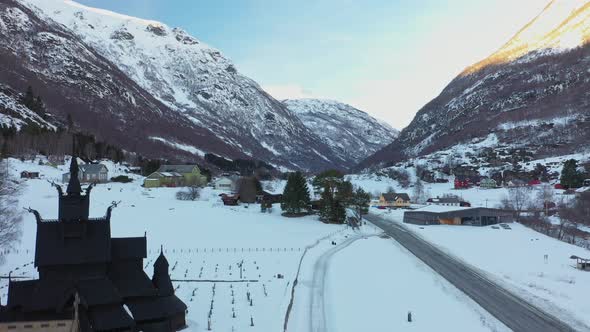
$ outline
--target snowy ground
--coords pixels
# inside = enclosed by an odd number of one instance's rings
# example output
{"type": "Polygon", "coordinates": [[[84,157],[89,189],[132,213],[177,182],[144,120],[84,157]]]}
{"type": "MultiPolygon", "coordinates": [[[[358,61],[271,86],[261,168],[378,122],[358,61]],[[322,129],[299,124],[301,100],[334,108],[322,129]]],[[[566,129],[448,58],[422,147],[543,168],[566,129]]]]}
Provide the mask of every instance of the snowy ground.
{"type": "MultiPolygon", "coordinates": [[[[121,202],[113,212],[111,224],[113,237],[143,236],[147,232],[148,257],[144,262],[146,273],[151,276],[153,263],[162,245],[171,267],[171,275],[174,280],[200,280],[184,282],[174,281],[178,296],[189,306],[188,318],[190,327],[188,331],[207,331],[207,317],[213,303],[211,324],[213,330],[226,331],[250,329],[251,318],[257,331],[278,331],[282,329],[287,305],[290,300],[292,283],[305,247],[315,243],[320,238],[327,238],[343,230],[343,226],[321,224],[316,217],[294,218],[281,217],[278,206],[271,214],[261,213],[258,205],[231,207],[226,207],[221,204],[217,191],[209,188],[203,189],[201,199],[195,202],[178,201],[174,197],[177,190],[172,188],[145,189],[140,186],[142,181],[139,177],[130,184],[109,183],[96,186],[91,192],[91,216],[99,217],[104,215],[108,206],[114,201],[121,202]],[[237,265],[243,261],[242,279],[237,265]],[[251,293],[252,307],[247,299],[247,293],[251,293]],[[285,275],[284,279],[275,278],[277,274],[285,275]],[[213,283],[205,280],[220,280],[213,283]]],[[[20,208],[31,207],[38,210],[43,217],[48,219],[57,217],[57,193],[48,181],[60,181],[67,167],[61,165],[59,169],[11,159],[9,167],[14,176],[22,170],[41,171],[43,179],[22,181],[21,188],[20,208]]],[[[11,253],[4,255],[4,263],[0,268],[0,275],[7,276],[10,271],[13,277],[38,277],[33,264],[35,243],[36,225],[32,215],[25,213],[22,240],[11,253]]],[[[0,283],[0,296],[2,303],[6,303],[8,279],[2,279],[0,283]]],[[[114,164],[106,164],[110,171],[117,170],[114,164]]]]}
{"type": "MultiPolygon", "coordinates": [[[[574,269],[574,261],[568,258],[572,255],[590,258],[590,251],[557,240],[527,228],[519,224],[512,223],[510,231],[502,228],[439,225],[433,226],[419,226],[406,224],[407,228],[449,253],[456,256],[487,274],[493,279],[531,302],[543,308],[575,326],[579,326],[581,330],[587,330],[590,325],[590,309],[587,292],[590,287],[590,273],[574,269]],[[544,260],[544,255],[548,255],[548,259],[544,260]]],[[[381,214],[393,222],[402,223],[403,211],[399,210],[388,212],[372,208],[372,213],[381,214]]]]}
{"type": "Polygon", "coordinates": [[[330,303],[329,310],[328,331],[346,332],[363,331],[510,331],[505,326],[471,300],[394,241],[378,237],[372,237],[359,241],[346,248],[333,259],[328,275],[326,302],[330,303]],[[412,315],[412,322],[407,321],[409,311],[412,315]]]}
{"type": "MultiPolygon", "coordinates": [[[[176,201],[174,195],[177,189],[145,189],[140,186],[141,178],[137,177],[130,185],[113,183],[98,185],[91,193],[91,216],[103,216],[110,202],[121,201],[112,216],[112,233],[114,237],[141,236],[146,232],[148,240],[148,258],[143,262],[149,276],[161,244],[170,263],[177,294],[188,306],[189,331],[207,331],[210,310],[212,331],[282,331],[296,275],[300,269],[299,283],[295,289],[295,299],[289,322],[289,331],[308,331],[317,315],[310,305],[319,303],[323,306],[326,331],[348,331],[356,317],[350,311],[358,306],[359,314],[371,320],[371,331],[389,331],[391,326],[403,327],[406,310],[413,310],[415,319],[411,331],[432,331],[432,326],[465,327],[472,331],[493,330],[493,320],[484,312],[414,258],[389,240],[373,238],[354,242],[348,248],[339,246],[349,239],[375,235],[375,231],[366,227],[362,234],[345,229],[341,226],[321,224],[314,216],[293,219],[281,217],[278,205],[271,214],[262,214],[257,205],[233,207],[225,207],[219,201],[218,192],[209,188],[203,189],[200,200],[195,202],[176,201]],[[456,310],[461,310],[460,325],[450,318],[456,310]],[[373,254],[386,260],[364,259],[373,254]],[[320,283],[328,287],[314,288],[309,286],[320,283]],[[242,277],[238,266],[243,262],[242,277]],[[281,273],[285,278],[276,278],[281,273]]],[[[34,163],[11,160],[9,168],[14,175],[22,170],[41,171],[43,179],[22,181],[20,207],[34,207],[46,218],[55,218],[57,214],[57,194],[47,181],[59,181],[67,166],[56,169],[34,163]]],[[[5,276],[11,271],[13,277],[36,277],[33,261],[36,226],[32,215],[25,214],[22,240],[11,253],[4,255],[4,263],[0,268],[0,275],[5,276]]],[[[0,290],[1,303],[6,303],[7,279],[1,279],[0,290]]],[[[109,170],[124,174],[123,168],[108,163],[109,170]]]]}

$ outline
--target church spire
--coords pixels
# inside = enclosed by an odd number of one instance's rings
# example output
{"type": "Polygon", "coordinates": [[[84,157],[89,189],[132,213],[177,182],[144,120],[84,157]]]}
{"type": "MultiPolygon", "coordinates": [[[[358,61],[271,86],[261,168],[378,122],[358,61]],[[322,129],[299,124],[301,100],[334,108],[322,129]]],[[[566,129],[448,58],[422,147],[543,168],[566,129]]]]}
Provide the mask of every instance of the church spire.
{"type": "Polygon", "coordinates": [[[68,195],[80,195],[82,191],[81,186],[79,179],[79,169],[77,161],[77,157],[73,154],[70,166],[70,176],[69,181],[66,192],[67,190],[68,195]]]}

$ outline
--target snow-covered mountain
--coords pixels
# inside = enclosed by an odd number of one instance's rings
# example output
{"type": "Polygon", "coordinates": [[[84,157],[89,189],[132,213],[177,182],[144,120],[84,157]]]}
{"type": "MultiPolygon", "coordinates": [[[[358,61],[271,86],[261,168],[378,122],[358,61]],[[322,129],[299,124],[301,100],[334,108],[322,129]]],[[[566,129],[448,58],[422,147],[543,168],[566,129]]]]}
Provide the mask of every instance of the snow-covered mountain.
{"type": "Polygon", "coordinates": [[[19,130],[28,124],[33,124],[37,126],[51,130],[58,129],[50,120],[45,119],[35,112],[19,102],[21,95],[17,92],[1,84],[0,85],[0,127],[11,127],[19,130]]]}
{"type": "Polygon", "coordinates": [[[386,123],[378,120],[366,113],[349,105],[337,101],[316,99],[283,100],[284,105],[294,114],[310,129],[326,143],[342,158],[357,163],[393,141],[398,136],[399,132],[386,123]]]}
{"type": "Polygon", "coordinates": [[[457,77],[434,99],[423,107],[395,141],[361,163],[358,169],[385,162],[389,163],[441,150],[460,143],[479,142],[494,142],[489,147],[513,146],[526,149],[539,157],[574,153],[587,148],[587,143],[590,139],[590,76],[588,72],[590,61],[590,1],[574,0],[557,0],[551,2],[540,14],[522,29],[498,51],[482,61],[469,67],[457,77]]]}
{"type": "Polygon", "coordinates": [[[2,43],[0,54],[17,64],[16,68],[6,68],[13,74],[3,75],[0,82],[8,83],[18,90],[30,84],[43,95],[50,112],[62,115],[73,112],[80,127],[112,140],[129,150],[161,156],[164,151],[169,155],[184,154],[187,158],[209,152],[231,158],[253,158],[294,169],[315,170],[329,167],[344,168],[352,165],[352,161],[339,157],[282,104],[263,91],[256,82],[240,74],[232,62],[215,49],[205,44],[178,28],[171,28],[162,23],[144,20],[84,6],[68,0],[4,0],[0,6],[0,30],[2,43]],[[21,64],[15,59],[25,57],[21,64]]]}

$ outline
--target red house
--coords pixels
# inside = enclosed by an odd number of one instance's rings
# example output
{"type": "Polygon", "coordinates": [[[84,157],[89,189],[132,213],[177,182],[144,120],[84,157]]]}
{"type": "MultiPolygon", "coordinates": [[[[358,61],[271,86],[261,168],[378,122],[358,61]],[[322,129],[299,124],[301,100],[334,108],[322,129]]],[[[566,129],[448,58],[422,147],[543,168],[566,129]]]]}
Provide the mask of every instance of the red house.
{"type": "Polygon", "coordinates": [[[540,185],[541,183],[541,181],[537,179],[533,180],[530,180],[528,183],[529,186],[540,185]]]}
{"type": "Polygon", "coordinates": [[[457,177],[455,178],[454,187],[456,189],[467,189],[471,187],[471,183],[469,179],[470,178],[462,177],[457,177]]]}
{"type": "Polygon", "coordinates": [[[564,190],[565,189],[563,185],[559,183],[558,183],[554,185],[554,189],[564,190]]]}

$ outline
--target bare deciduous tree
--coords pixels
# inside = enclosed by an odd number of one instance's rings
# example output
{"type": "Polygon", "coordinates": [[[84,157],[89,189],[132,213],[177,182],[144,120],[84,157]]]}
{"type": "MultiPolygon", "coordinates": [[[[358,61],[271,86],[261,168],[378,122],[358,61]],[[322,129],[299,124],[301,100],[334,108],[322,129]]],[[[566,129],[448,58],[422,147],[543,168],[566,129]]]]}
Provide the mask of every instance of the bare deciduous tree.
{"type": "Polygon", "coordinates": [[[521,214],[526,208],[530,206],[530,198],[531,188],[527,186],[510,187],[508,191],[508,196],[502,200],[502,204],[503,208],[514,211],[516,220],[517,222],[520,221],[521,214]]]}
{"type": "Polygon", "coordinates": [[[8,165],[7,161],[0,159],[0,249],[9,249],[20,239],[22,218],[22,213],[18,209],[18,198],[19,188],[17,183],[10,176],[8,170],[8,165]]]}
{"type": "Polygon", "coordinates": [[[415,203],[420,204],[425,204],[427,199],[426,196],[426,192],[423,184],[421,180],[419,179],[418,178],[414,184],[413,193],[413,197],[412,197],[415,203]]]}

